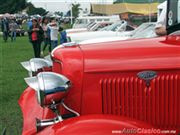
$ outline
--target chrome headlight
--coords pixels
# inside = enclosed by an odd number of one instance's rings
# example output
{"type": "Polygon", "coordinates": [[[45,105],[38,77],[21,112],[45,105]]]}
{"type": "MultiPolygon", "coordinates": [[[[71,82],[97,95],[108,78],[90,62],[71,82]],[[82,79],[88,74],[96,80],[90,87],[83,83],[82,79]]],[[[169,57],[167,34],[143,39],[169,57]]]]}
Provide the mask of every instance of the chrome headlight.
{"type": "Polygon", "coordinates": [[[50,72],[41,72],[35,77],[33,77],[25,78],[26,83],[32,88],[36,91],[37,95],[38,103],[42,106],[47,106],[52,104],[52,101],[58,102],[60,101],[66,96],[67,92],[71,85],[70,80],[64,76],[56,73],[50,72]]]}
{"type": "Polygon", "coordinates": [[[21,65],[28,71],[29,71],[30,74],[28,75],[32,76],[36,75],[39,70],[44,68],[45,67],[52,67],[52,61],[46,60],[48,59],[37,58],[33,58],[31,59],[30,60],[30,61],[21,62],[21,65]]]}

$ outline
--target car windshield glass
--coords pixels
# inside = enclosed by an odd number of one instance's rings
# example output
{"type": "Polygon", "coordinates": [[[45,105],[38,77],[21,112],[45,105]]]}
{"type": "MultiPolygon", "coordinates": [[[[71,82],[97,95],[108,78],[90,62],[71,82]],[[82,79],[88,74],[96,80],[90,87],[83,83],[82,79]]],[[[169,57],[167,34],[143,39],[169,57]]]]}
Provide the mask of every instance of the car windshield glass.
{"type": "Polygon", "coordinates": [[[95,22],[91,22],[89,23],[88,23],[87,27],[88,29],[95,25],[97,23],[95,22]]]}
{"type": "Polygon", "coordinates": [[[155,24],[150,24],[145,26],[148,26],[143,28],[145,29],[141,29],[137,31],[135,31],[137,32],[132,35],[132,38],[146,38],[155,37],[156,36],[155,31],[155,24]]]}
{"type": "Polygon", "coordinates": [[[87,20],[83,19],[77,19],[75,22],[75,24],[86,24],[87,22],[87,20]]]}
{"type": "Polygon", "coordinates": [[[116,31],[116,29],[122,25],[122,22],[118,22],[116,23],[115,23],[111,25],[105,27],[99,30],[102,31],[116,31]]]}
{"type": "Polygon", "coordinates": [[[97,23],[96,24],[92,26],[89,30],[94,30],[101,24],[97,23]]]}
{"type": "Polygon", "coordinates": [[[137,34],[142,32],[140,31],[144,31],[143,30],[148,28],[148,27],[152,25],[151,23],[144,23],[142,24],[138,27],[132,32],[132,36],[137,34]]]}
{"type": "Polygon", "coordinates": [[[87,25],[88,28],[90,26],[94,23],[96,22],[89,22],[87,25]]]}
{"type": "Polygon", "coordinates": [[[94,22],[90,24],[87,28],[90,29],[98,23],[94,22]]]}

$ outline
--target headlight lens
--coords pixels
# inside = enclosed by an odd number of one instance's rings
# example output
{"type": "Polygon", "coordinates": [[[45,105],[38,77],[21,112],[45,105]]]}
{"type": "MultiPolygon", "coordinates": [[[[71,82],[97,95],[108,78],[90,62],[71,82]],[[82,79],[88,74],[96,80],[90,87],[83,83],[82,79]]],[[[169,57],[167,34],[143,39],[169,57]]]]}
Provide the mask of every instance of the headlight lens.
{"type": "Polygon", "coordinates": [[[64,76],[56,73],[50,72],[41,72],[35,77],[33,77],[25,78],[26,83],[32,88],[35,90],[36,90],[38,102],[41,106],[46,106],[52,104],[52,101],[58,102],[60,101],[66,96],[67,92],[71,85],[70,80],[64,76]]]}
{"type": "Polygon", "coordinates": [[[21,62],[21,64],[28,72],[29,70],[30,75],[31,74],[35,73],[36,76],[36,72],[37,74],[38,70],[45,68],[43,67],[52,67],[52,61],[47,60],[49,59],[36,58],[32,58],[31,60],[30,58],[30,61],[21,62]]]}

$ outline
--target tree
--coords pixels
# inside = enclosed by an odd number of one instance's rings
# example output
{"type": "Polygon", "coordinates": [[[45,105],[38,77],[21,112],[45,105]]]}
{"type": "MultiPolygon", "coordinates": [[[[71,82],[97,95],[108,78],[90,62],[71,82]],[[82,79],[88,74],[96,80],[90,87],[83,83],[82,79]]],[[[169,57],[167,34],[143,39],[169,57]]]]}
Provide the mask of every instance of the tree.
{"type": "Polygon", "coordinates": [[[74,18],[77,18],[79,16],[80,10],[81,10],[83,9],[79,7],[82,6],[78,3],[79,4],[72,4],[72,13],[74,18]]]}
{"type": "Polygon", "coordinates": [[[20,11],[21,11],[26,8],[26,2],[27,4],[26,0],[17,0],[19,1],[15,0],[9,0],[3,1],[5,0],[0,0],[0,4],[1,2],[0,7],[0,14],[9,13],[14,14],[12,13],[16,13],[20,11]]]}
{"type": "Polygon", "coordinates": [[[38,8],[34,7],[35,6],[31,3],[27,3],[27,10],[28,8],[27,13],[28,15],[32,15],[36,14],[43,15],[46,13],[46,10],[42,8],[38,8]]]}
{"type": "Polygon", "coordinates": [[[27,11],[29,15],[38,14],[42,15],[43,14],[47,11],[46,10],[42,8],[38,8],[34,7],[34,5],[32,3],[28,2],[25,0],[9,0],[3,1],[5,0],[0,0],[0,14],[9,13],[13,14],[16,13],[17,13],[27,8],[29,10],[27,11]]]}
{"type": "Polygon", "coordinates": [[[55,14],[62,17],[64,14],[63,12],[57,11],[56,10],[55,14]]]}

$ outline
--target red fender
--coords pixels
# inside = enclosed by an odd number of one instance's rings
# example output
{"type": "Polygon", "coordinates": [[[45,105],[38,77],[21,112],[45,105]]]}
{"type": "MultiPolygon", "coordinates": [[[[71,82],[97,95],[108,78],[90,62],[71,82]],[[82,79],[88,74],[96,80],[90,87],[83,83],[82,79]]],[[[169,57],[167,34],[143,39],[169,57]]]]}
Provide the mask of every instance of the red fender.
{"type": "Polygon", "coordinates": [[[150,125],[141,121],[136,120],[127,118],[128,117],[123,117],[112,115],[105,115],[101,114],[91,115],[86,115],[78,117],[68,119],[51,126],[47,127],[40,132],[36,133],[36,124],[35,118],[44,119],[53,118],[56,116],[47,108],[42,108],[37,102],[36,96],[35,95],[35,91],[30,88],[27,88],[20,97],[19,102],[23,115],[23,130],[22,135],[61,135],[59,134],[66,135],[78,134],[83,135],[102,135],[111,134],[114,132],[124,132],[124,134],[129,134],[126,132],[137,132],[136,134],[140,132],[141,129],[141,135],[143,129],[147,129],[151,130],[152,129],[155,131],[160,131],[155,129],[150,125]]]}
{"type": "Polygon", "coordinates": [[[36,133],[36,118],[41,119],[45,119],[54,118],[55,116],[53,112],[47,108],[42,108],[38,103],[36,98],[36,94],[34,90],[32,88],[28,87],[22,94],[18,102],[21,108],[21,110],[23,114],[23,128],[22,135],[35,135],[36,133]]]}
{"type": "MultiPolygon", "coordinates": [[[[154,131],[156,133],[150,133],[151,134],[157,134],[157,132],[160,132],[160,130],[156,129],[155,130],[152,126],[145,123],[144,122],[131,119],[130,119],[126,117],[122,117],[110,115],[97,114],[99,115],[87,115],[69,119],[62,122],[60,122],[52,126],[46,128],[42,131],[37,134],[40,135],[101,135],[118,134],[122,134],[126,135],[132,133],[133,135],[136,134],[142,134],[148,130],[154,131]]],[[[148,133],[144,133],[144,134],[148,134],[148,133]]]]}

